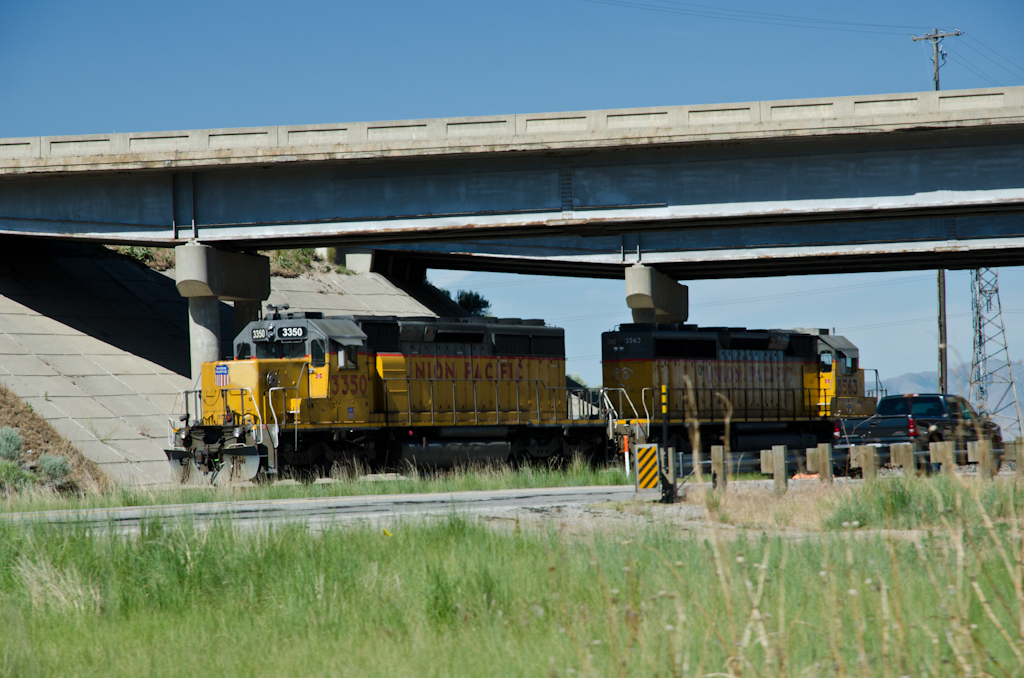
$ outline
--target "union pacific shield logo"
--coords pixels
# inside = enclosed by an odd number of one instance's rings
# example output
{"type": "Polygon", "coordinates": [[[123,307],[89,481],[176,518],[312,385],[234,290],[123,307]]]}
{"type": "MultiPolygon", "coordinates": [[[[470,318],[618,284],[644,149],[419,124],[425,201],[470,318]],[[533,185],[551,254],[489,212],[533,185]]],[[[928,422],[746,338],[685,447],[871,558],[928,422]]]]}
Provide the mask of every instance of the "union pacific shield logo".
{"type": "Polygon", "coordinates": [[[219,387],[226,387],[230,383],[230,379],[228,365],[224,364],[219,364],[215,366],[215,385],[219,387]]]}

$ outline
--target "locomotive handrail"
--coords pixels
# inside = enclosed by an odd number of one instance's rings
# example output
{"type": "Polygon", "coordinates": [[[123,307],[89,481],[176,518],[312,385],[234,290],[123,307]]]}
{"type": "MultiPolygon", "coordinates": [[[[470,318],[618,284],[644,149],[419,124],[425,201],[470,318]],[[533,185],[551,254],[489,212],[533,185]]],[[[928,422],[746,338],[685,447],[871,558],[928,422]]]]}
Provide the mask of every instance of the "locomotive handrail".
{"type": "MultiPolygon", "coordinates": [[[[174,415],[178,414],[179,399],[184,406],[187,423],[190,414],[189,405],[189,396],[194,398],[197,421],[203,421],[204,417],[202,406],[202,389],[181,390],[176,394],[174,403],[172,407],[172,414],[168,419],[169,430],[168,435],[168,442],[170,447],[174,447],[174,415]]],[[[231,392],[237,391],[240,396],[247,393],[252,403],[258,420],[256,428],[257,434],[255,439],[257,444],[263,444],[262,430],[264,422],[258,401],[249,387],[237,387],[233,388],[223,388],[219,389],[223,395],[226,406],[231,392]]],[[[245,406],[244,401],[240,401],[241,410],[244,414],[245,406]]]]}
{"type": "MultiPolygon", "coordinates": [[[[290,390],[294,390],[298,399],[299,390],[299,386],[302,381],[302,376],[307,370],[309,363],[303,362],[298,376],[293,386],[284,386],[270,387],[268,390],[268,404],[274,419],[276,438],[274,442],[275,449],[279,446],[280,442],[281,425],[279,423],[273,403],[274,391],[281,391],[283,396],[285,391],[290,390]]],[[[294,426],[295,446],[297,450],[298,444],[298,417],[295,417],[293,422],[294,426]]],[[[282,402],[285,410],[284,414],[287,415],[287,402],[282,402]]],[[[307,400],[309,397],[309,385],[307,380],[307,400]]],[[[285,416],[285,424],[287,424],[287,416],[285,416]]]]}
{"type": "MultiPolygon", "coordinates": [[[[474,425],[480,425],[480,394],[478,388],[480,382],[490,381],[494,383],[494,422],[502,421],[501,398],[500,389],[503,383],[510,387],[515,384],[515,408],[514,421],[520,425],[523,421],[523,387],[532,383],[534,387],[536,422],[555,424],[559,422],[558,405],[560,399],[555,393],[565,390],[567,399],[565,411],[566,420],[575,421],[568,399],[577,392],[595,393],[611,413],[617,411],[607,393],[616,392],[626,401],[635,418],[640,419],[636,409],[624,388],[573,389],[568,387],[551,386],[538,378],[510,380],[494,379],[457,378],[441,379],[430,377],[382,377],[385,398],[393,394],[391,387],[392,382],[402,382],[405,387],[405,408],[406,421],[413,423],[413,414],[425,416],[429,413],[431,427],[438,424],[438,416],[441,411],[437,408],[435,398],[436,391],[434,383],[447,381],[452,383],[451,422],[458,423],[458,384],[473,384],[472,398],[474,425]],[[429,382],[429,407],[413,412],[413,383],[429,382]],[[551,400],[551,416],[547,418],[542,406],[546,393],[551,400]]],[[[605,418],[600,406],[592,404],[592,398],[581,398],[592,407],[596,407],[598,418],[605,418]]],[[[396,409],[387,411],[396,414],[401,412],[401,404],[395,403],[396,409]]],[[[507,418],[510,422],[514,416],[509,409],[507,418]]],[[[276,413],[271,404],[271,408],[277,424],[276,413]]]]}
{"type": "Polygon", "coordinates": [[[888,394],[888,391],[882,387],[880,377],[877,369],[871,368],[864,369],[862,368],[865,373],[869,372],[873,372],[875,377],[875,387],[873,391],[868,391],[865,384],[865,396],[873,395],[876,399],[888,394]]]}
{"type": "MultiPolygon", "coordinates": [[[[694,394],[697,401],[696,418],[715,421],[720,412],[715,404],[715,395],[720,394],[729,399],[733,409],[732,417],[742,419],[758,419],[765,422],[770,414],[777,420],[790,415],[797,419],[827,419],[830,415],[830,403],[819,402],[822,389],[808,388],[754,388],[742,387],[692,389],[681,387],[667,389],[669,394],[677,390],[684,398],[688,390],[694,394]],[[710,404],[703,407],[699,404],[701,394],[711,394],[710,404]],[[803,404],[806,409],[802,414],[798,412],[798,395],[802,395],[803,404]],[[751,406],[752,394],[756,394],[758,403],[751,406]],[[774,405],[765,405],[769,396],[773,396],[774,405]]],[[[654,410],[654,387],[646,387],[641,390],[642,403],[649,422],[651,414],[647,406],[647,392],[651,391],[651,406],[654,410]]],[[[684,402],[683,409],[684,413],[688,408],[684,402]]]]}

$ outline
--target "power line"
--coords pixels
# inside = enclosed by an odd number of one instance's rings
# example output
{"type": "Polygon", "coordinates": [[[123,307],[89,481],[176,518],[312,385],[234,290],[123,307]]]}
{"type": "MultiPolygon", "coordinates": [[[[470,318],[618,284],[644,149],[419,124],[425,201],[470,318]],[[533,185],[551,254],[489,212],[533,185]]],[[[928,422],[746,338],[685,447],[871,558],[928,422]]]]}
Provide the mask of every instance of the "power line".
{"type": "Polygon", "coordinates": [[[1008,73],[1013,77],[1024,81],[1024,75],[1019,74],[990,57],[979,50],[973,47],[968,43],[960,43],[965,47],[969,49],[1008,73]]]}
{"type": "Polygon", "coordinates": [[[819,19],[789,15],[760,12],[719,7],[676,0],[652,0],[664,4],[690,7],[702,10],[706,10],[716,13],[728,13],[743,16],[759,17],[774,20],[789,20],[801,22],[879,28],[893,28],[914,29],[918,26],[911,26],[855,22],[831,19],[819,19]]]}
{"type": "Polygon", "coordinates": [[[964,34],[967,39],[976,43],[981,47],[987,50],[1004,61],[1018,71],[1024,77],[1024,67],[1022,67],[1015,62],[1004,56],[976,38],[968,34],[964,34]]]}
{"type": "MultiPolygon", "coordinates": [[[[839,328],[846,332],[857,330],[876,329],[904,325],[915,324],[934,321],[934,316],[925,317],[867,325],[839,328]]],[[[959,318],[968,317],[972,315],[971,313],[950,314],[947,318],[959,318]]]]}
{"type": "MultiPolygon", "coordinates": [[[[772,15],[759,16],[759,13],[743,13],[739,10],[721,10],[709,11],[684,9],[680,7],[652,5],[628,0],[581,0],[585,2],[672,14],[756,24],[848,32],[893,35],[900,35],[903,31],[887,30],[868,30],[867,26],[888,27],[880,24],[859,24],[852,22],[833,22],[826,20],[796,18],[788,19],[779,19],[771,18],[772,15]],[[839,26],[858,26],[858,24],[866,28],[844,28],[839,26]]],[[[894,28],[915,28],[913,27],[891,26],[894,28]]],[[[786,15],[776,15],[781,17],[786,15]]]]}
{"type": "Polygon", "coordinates": [[[949,53],[950,58],[951,58],[962,66],[976,75],[994,86],[998,87],[1001,85],[992,78],[987,75],[980,67],[976,65],[961,54],[957,53],[949,53]]]}

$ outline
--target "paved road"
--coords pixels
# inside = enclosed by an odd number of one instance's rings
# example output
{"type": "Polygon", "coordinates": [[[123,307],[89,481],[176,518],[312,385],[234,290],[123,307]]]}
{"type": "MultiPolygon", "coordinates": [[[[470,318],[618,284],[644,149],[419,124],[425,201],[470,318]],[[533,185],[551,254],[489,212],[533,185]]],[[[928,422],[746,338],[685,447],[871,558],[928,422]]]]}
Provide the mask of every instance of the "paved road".
{"type": "Polygon", "coordinates": [[[601,486],[414,494],[406,494],[183,504],[137,507],[14,513],[0,515],[4,519],[25,522],[73,523],[126,532],[136,532],[144,521],[157,519],[163,521],[184,518],[198,525],[228,518],[234,526],[251,527],[273,523],[303,523],[315,528],[341,523],[364,522],[377,522],[405,517],[459,513],[506,512],[510,510],[551,510],[561,506],[582,505],[611,501],[631,500],[636,496],[632,485],[624,486],[601,486]]]}

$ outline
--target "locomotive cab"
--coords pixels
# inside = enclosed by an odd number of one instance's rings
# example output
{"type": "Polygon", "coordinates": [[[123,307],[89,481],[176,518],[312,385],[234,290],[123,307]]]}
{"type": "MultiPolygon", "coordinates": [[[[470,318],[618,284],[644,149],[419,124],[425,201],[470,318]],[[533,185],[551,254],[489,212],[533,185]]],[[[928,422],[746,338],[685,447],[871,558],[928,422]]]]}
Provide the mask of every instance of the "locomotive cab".
{"type": "Polygon", "coordinates": [[[260,470],[275,474],[281,462],[301,465],[302,459],[296,457],[296,443],[283,433],[301,423],[366,422],[369,418],[370,383],[364,371],[366,335],[352,318],[324,318],[321,313],[299,312],[283,314],[277,313],[248,324],[234,339],[233,358],[203,363],[199,390],[183,393],[178,425],[172,420],[171,448],[166,451],[176,474],[183,479],[190,474],[190,463],[203,472],[218,472],[224,465],[231,465],[233,478],[253,479],[260,470]]]}

